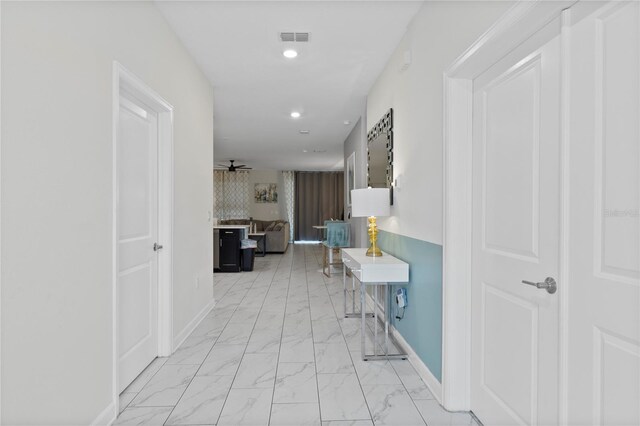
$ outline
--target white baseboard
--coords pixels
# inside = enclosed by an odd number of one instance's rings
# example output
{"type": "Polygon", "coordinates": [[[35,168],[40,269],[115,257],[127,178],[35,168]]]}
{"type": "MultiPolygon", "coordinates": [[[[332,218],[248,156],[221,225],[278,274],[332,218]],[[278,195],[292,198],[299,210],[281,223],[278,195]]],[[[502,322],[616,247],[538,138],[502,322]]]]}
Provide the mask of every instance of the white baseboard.
{"type": "Polygon", "coordinates": [[[395,339],[402,348],[408,355],[408,360],[416,370],[440,405],[442,405],[442,385],[433,374],[402,336],[394,327],[390,325],[389,329],[395,339]]]}
{"type": "Polygon", "coordinates": [[[111,401],[111,403],[91,422],[91,426],[108,426],[112,424],[117,418],[116,407],[115,401],[111,401]]]}
{"type": "MultiPolygon", "coordinates": [[[[175,352],[180,346],[195,329],[214,307],[216,303],[215,299],[212,298],[205,306],[173,340],[173,352],[175,352]]],[[[109,426],[116,420],[118,413],[116,412],[118,404],[113,400],[106,409],[97,416],[95,420],[90,424],[93,426],[109,426]]]]}
{"type": "MultiPolygon", "coordinates": [[[[400,333],[393,325],[389,324],[389,329],[391,334],[404,351],[407,353],[409,362],[410,362],[440,405],[442,405],[442,385],[433,374],[430,370],[400,333]]],[[[367,293],[366,298],[367,305],[371,311],[372,310],[375,302],[371,295],[367,293]]],[[[378,304],[378,310],[384,311],[384,307],[378,304]]]]}
{"type": "Polygon", "coordinates": [[[209,313],[214,307],[216,303],[215,299],[212,298],[209,302],[187,325],[174,339],[173,346],[173,351],[174,353],[187,338],[197,327],[200,323],[209,313]]]}

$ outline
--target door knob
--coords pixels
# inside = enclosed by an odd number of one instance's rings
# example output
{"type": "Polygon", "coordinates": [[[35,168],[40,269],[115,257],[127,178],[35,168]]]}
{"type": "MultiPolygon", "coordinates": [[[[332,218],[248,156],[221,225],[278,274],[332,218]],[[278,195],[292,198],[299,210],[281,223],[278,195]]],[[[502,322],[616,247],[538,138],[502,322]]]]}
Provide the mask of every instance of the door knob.
{"type": "Polygon", "coordinates": [[[540,289],[546,289],[546,291],[550,294],[554,294],[557,290],[557,284],[554,278],[550,277],[547,277],[544,282],[533,282],[525,280],[521,282],[525,284],[534,286],[540,289]]]}
{"type": "Polygon", "coordinates": [[[162,249],[163,249],[163,245],[157,244],[159,243],[154,243],[153,249],[154,251],[158,251],[162,249]]]}

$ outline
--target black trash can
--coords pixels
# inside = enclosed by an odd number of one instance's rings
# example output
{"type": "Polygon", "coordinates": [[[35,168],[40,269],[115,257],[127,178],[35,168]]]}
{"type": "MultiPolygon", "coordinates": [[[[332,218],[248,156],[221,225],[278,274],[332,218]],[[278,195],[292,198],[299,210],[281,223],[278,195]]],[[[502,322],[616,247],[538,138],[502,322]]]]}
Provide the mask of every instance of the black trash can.
{"type": "Polygon", "coordinates": [[[254,266],[255,252],[257,245],[256,241],[248,239],[250,240],[242,240],[241,245],[241,257],[242,271],[253,271],[254,266]]]}

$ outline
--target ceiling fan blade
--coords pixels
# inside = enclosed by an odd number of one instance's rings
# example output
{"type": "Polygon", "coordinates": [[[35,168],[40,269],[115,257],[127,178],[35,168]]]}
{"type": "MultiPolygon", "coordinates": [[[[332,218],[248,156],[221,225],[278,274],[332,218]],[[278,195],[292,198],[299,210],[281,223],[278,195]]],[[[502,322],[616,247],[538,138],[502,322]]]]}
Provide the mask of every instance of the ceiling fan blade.
{"type": "Polygon", "coordinates": [[[222,164],[218,164],[216,165],[220,167],[224,167],[228,168],[230,166],[228,165],[222,164]]]}
{"type": "Polygon", "coordinates": [[[238,168],[245,170],[249,170],[253,169],[250,167],[246,167],[247,166],[243,167],[235,167],[238,168]]]}
{"type": "Polygon", "coordinates": [[[245,165],[234,165],[234,167],[239,168],[243,168],[247,166],[245,165]]]}

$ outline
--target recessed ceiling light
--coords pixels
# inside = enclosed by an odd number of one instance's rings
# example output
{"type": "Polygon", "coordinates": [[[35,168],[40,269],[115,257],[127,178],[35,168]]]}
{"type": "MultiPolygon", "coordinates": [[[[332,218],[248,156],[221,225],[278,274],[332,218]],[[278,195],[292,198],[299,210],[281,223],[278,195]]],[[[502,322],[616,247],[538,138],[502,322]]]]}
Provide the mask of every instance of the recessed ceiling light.
{"type": "Polygon", "coordinates": [[[302,134],[309,134],[310,132],[310,130],[300,130],[299,133],[302,134]]]}
{"type": "Polygon", "coordinates": [[[296,50],[292,49],[288,49],[284,51],[283,54],[286,58],[291,59],[295,58],[298,56],[298,52],[296,50]]]}
{"type": "Polygon", "coordinates": [[[301,116],[300,112],[294,111],[292,112],[291,112],[290,116],[293,118],[299,118],[301,116]]]}
{"type": "Polygon", "coordinates": [[[349,125],[351,122],[349,120],[345,120],[344,123],[344,125],[349,125]]]}
{"type": "Polygon", "coordinates": [[[304,148],[303,153],[307,153],[309,151],[305,149],[304,148]]]}

